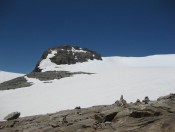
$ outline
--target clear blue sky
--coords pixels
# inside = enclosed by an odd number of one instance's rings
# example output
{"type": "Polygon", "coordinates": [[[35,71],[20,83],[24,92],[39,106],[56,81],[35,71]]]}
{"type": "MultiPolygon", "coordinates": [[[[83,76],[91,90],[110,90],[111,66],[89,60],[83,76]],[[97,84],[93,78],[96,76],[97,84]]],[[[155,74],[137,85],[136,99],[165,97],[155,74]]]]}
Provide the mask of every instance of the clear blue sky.
{"type": "Polygon", "coordinates": [[[41,56],[44,50],[57,45],[68,44],[76,45],[94,50],[102,54],[102,56],[143,56],[155,54],[171,54],[175,53],[175,0],[0,0],[0,70],[26,73],[31,71],[41,56]]]}

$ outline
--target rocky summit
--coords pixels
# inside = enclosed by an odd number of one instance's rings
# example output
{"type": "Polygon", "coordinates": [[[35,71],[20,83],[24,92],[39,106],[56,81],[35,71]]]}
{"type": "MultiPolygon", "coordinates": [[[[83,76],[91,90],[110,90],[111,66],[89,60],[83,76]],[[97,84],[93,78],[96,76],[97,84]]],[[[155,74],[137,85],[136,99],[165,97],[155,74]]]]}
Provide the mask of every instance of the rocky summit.
{"type": "Polygon", "coordinates": [[[40,66],[41,62],[46,61],[46,64],[48,60],[52,62],[51,63],[58,65],[66,64],[70,65],[71,64],[81,63],[85,62],[89,60],[102,60],[101,55],[94,51],[90,50],[86,48],[81,48],[77,46],[73,46],[65,45],[64,46],[60,46],[52,48],[50,48],[47,50],[46,50],[37,64],[35,68],[31,73],[27,74],[24,76],[13,79],[2,83],[0,83],[0,91],[3,90],[7,90],[21,88],[28,87],[34,84],[30,82],[25,78],[35,78],[40,80],[41,81],[48,81],[56,79],[59,79],[72,76],[72,75],[81,74],[93,74],[91,73],[87,73],[82,71],[78,72],[74,72],[62,71],[61,70],[57,71],[51,71],[41,72],[40,66]]]}
{"type": "MultiPolygon", "coordinates": [[[[25,117],[8,121],[0,122],[0,131],[5,132],[24,132],[22,131],[31,132],[89,132],[175,132],[175,94],[170,94],[170,95],[158,98],[157,101],[148,100],[148,102],[142,101],[143,102],[137,101],[134,103],[127,103],[127,101],[124,105],[120,105],[117,103],[110,105],[104,105],[87,108],[76,107],[74,110],[66,110],[55,113],[44,115],[40,115],[28,117],[25,117]]],[[[116,102],[122,103],[124,99],[121,99],[116,102]]]]}
{"type": "Polygon", "coordinates": [[[94,60],[94,59],[98,60],[102,60],[101,55],[98,53],[94,51],[90,50],[86,48],[81,48],[77,46],[63,45],[65,46],[60,46],[52,48],[50,48],[44,52],[41,58],[37,64],[34,70],[34,72],[41,72],[40,65],[41,62],[49,57],[52,63],[59,65],[66,64],[70,65],[71,64],[75,64],[79,62],[80,63],[85,62],[89,60],[94,60]]]}

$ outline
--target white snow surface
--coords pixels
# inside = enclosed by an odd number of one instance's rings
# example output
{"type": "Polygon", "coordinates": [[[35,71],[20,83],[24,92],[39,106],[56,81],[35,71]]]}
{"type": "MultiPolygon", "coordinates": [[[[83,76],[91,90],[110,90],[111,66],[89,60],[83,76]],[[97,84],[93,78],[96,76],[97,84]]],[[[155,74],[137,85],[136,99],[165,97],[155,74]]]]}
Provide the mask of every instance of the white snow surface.
{"type": "Polygon", "coordinates": [[[72,51],[74,53],[84,53],[88,52],[81,49],[77,50],[76,50],[73,46],[71,50],[67,50],[70,51],[72,51]]]}
{"type": "Polygon", "coordinates": [[[161,96],[166,95],[175,92],[175,55],[158,55],[143,57],[103,57],[103,61],[98,61],[96,60],[83,63],[79,63],[72,65],[52,65],[52,62],[48,65],[43,66],[43,71],[58,70],[63,70],[75,72],[76,71],[81,71],[95,73],[91,75],[76,75],[58,80],[50,81],[53,83],[45,83],[36,79],[31,79],[26,77],[29,82],[33,82],[35,84],[32,86],[18,89],[14,90],[0,91],[0,121],[8,114],[12,112],[17,111],[21,112],[21,117],[27,116],[50,113],[55,112],[62,110],[71,109],[75,108],[76,106],[87,107],[98,105],[112,104],[122,96],[123,94],[125,99],[129,102],[135,102],[137,98],[142,100],[145,96],[149,96],[150,100],[154,100],[161,96]]]}
{"type": "Polygon", "coordinates": [[[56,64],[52,63],[50,59],[50,58],[54,57],[57,52],[56,50],[51,50],[51,54],[48,54],[47,58],[41,61],[39,67],[41,69],[45,69],[45,67],[48,67],[52,65],[52,66],[56,66],[56,64]]]}
{"type": "Polygon", "coordinates": [[[6,72],[4,71],[0,71],[0,83],[13,79],[17,77],[23,76],[25,74],[16,73],[6,72]]]}

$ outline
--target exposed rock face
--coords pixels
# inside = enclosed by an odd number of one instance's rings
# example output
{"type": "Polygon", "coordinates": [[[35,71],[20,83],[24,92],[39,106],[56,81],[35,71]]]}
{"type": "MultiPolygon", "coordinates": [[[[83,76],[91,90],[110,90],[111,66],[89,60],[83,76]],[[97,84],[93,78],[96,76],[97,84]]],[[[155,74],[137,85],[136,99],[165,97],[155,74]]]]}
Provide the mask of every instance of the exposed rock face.
{"type": "Polygon", "coordinates": [[[4,118],[4,120],[8,120],[6,121],[13,120],[19,118],[20,114],[20,112],[15,112],[11,113],[4,118]]]}
{"type": "Polygon", "coordinates": [[[158,101],[163,100],[167,100],[165,99],[169,100],[174,99],[175,94],[171,93],[171,94],[166,96],[160,97],[157,99],[158,101]]]}
{"type": "Polygon", "coordinates": [[[117,104],[109,105],[96,106],[88,108],[84,108],[71,110],[66,110],[51,114],[34,116],[22,118],[17,119],[12,121],[0,122],[0,131],[29,131],[27,132],[40,131],[48,132],[52,131],[69,132],[129,132],[174,132],[175,130],[175,93],[167,96],[159,98],[159,101],[150,101],[147,105],[143,102],[138,105],[134,103],[128,103],[127,106],[117,106],[117,104]]]}
{"type": "Polygon", "coordinates": [[[141,110],[142,111],[137,110],[135,111],[133,111],[130,115],[131,117],[138,118],[145,117],[158,116],[160,115],[160,112],[153,111],[145,110],[147,111],[141,110]]]}
{"type": "Polygon", "coordinates": [[[75,72],[61,71],[48,71],[46,72],[39,72],[41,73],[37,72],[33,72],[29,74],[27,74],[27,77],[31,78],[35,78],[40,80],[41,81],[46,81],[50,80],[59,79],[72,76],[78,74],[89,74],[89,75],[94,73],[79,72],[75,72]]]}
{"type": "MultiPolygon", "coordinates": [[[[92,73],[79,72],[75,72],[59,71],[50,71],[46,72],[33,72],[26,75],[29,78],[35,78],[40,80],[41,81],[48,81],[56,79],[62,79],[60,78],[70,77],[77,74],[94,74],[92,73]]],[[[33,85],[33,84],[27,81],[24,75],[23,77],[19,77],[15,79],[1,83],[0,86],[0,90],[4,90],[15,89],[19,88],[28,87],[32,85],[33,85]]]]}
{"type": "Polygon", "coordinates": [[[47,58],[49,54],[52,54],[52,51],[55,51],[55,53],[53,57],[49,58],[51,61],[52,62],[58,65],[65,64],[76,64],[78,62],[85,62],[89,60],[94,60],[94,59],[98,60],[102,60],[101,55],[94,51],[92,51],[86,48],[81,48],[77,46],[72,46],[67,45],[63,46],[55,47],[53,48],[49,48],[49,49],[45,51],[40,60],[37,64],[34,70],[34,72],[41,72],[41,70],[39,66],[40,66],[41,61],[47,58]]]}
{"type": "Polygon", "coordinates": [[[28,87],[32,85],[32,83],[27,82],[26,78],[23,76],[24,77],[19,77],[11,80],[9,81],[4,82],[0,84],[0,90],[7,90],[19,88],[28,87]]]}

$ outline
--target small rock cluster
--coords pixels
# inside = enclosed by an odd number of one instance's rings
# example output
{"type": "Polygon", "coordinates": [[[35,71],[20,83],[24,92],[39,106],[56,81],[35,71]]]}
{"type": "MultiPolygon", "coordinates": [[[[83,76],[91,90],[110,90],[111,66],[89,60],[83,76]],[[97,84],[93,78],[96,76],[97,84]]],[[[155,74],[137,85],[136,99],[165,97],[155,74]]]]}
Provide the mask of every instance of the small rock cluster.
{"type": "Polygon", "coordinates": [[[148,96],[146,96],[144,100],[141,102],[145,102],[143,103],[148,104],[150,101],[148,96]]]}
{"type": "Polygon", "coordinates": [[[127,101],[123,98],[123,95],[121,95],[120,100],[118,100],[114,103],[118,106],[126,106],[127,105],[127,101]]]}

